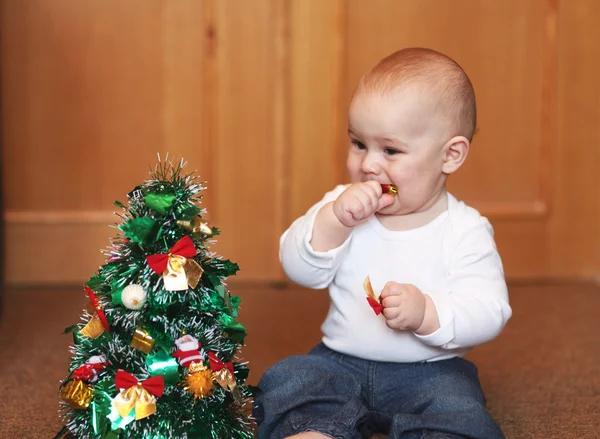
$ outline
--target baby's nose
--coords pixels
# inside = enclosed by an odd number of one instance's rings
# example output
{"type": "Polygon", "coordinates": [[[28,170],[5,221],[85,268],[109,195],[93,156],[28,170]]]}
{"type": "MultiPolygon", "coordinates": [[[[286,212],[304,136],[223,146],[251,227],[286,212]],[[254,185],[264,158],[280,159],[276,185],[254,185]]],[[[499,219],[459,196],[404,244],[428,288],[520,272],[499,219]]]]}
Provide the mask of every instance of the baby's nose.
{"type": "Polygon", "coordinates": [[[367,153],[363,159],[361,169],[363,173],[372,173],[377,174],[381,172],[381,164],[377,155],[373,153],[367,153]]]}

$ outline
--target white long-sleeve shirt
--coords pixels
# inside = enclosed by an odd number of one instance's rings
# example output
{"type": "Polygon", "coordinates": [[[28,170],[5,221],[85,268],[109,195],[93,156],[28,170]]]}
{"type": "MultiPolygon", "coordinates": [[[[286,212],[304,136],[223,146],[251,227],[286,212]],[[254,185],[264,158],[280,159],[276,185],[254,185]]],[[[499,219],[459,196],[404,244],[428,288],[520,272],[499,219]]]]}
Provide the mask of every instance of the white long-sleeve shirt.
{"type": "Polygon", "coordinates": [[[316,214],[323,205],[336,199],[347,186],[338,186],[289,227],[280,239],[280,259],[284,270],[291,280],[303,286],[320,289],[328,287],[331,301],[329,312],[322,326],[323,343],[333,350],[369,360],[400,362],[435,361],[456,356],[463,356],[474,346],[491,340],[499,334],[512,314],[500,257],[497,251],[490,223],[475,210],[448,194],[448,210],[426,225],[407,231],[391,231],[382,226],[375,216],[355,227],[351,234],[341,246],[326,252],[316,252],[310,245],[316,214]],[[438,313],[440,328],[430,335],[420,336],[410,331],[393,330],[386,326],[384,315],[376,315],[366,299],[363,282],[368,275],[377,296],[388,281],[412,284],[431,297],[438,313]]]}

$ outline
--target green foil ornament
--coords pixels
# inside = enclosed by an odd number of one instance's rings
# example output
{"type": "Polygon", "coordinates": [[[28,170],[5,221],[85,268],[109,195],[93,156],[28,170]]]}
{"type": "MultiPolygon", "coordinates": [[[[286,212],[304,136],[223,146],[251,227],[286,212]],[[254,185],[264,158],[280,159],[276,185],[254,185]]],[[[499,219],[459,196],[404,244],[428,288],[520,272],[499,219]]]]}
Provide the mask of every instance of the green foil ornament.
{"type": "Polygon", "coordinates": [[[177,197],[173,194],[168,193],[162,194],[157,194],[151,193],[144,196],[145,201],[147,206],[152,209],[164,215],[172,206],[173,202],[177,197]]]}

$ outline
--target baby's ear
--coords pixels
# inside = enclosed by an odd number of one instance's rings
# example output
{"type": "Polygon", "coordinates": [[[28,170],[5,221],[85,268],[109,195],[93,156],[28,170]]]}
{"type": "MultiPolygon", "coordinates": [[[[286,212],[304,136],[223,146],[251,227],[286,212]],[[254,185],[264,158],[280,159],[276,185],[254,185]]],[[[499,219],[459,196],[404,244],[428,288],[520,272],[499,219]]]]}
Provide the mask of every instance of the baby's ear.
{"type": "Polygon", "coordinates": [[[444,159],[442,169],[443,174],[451,174],[457,171],[462,166],[468,155],[470,148],[470,142],[465,136],[455,136],[448,141],[443,147],[444,155],[444,159]]]}

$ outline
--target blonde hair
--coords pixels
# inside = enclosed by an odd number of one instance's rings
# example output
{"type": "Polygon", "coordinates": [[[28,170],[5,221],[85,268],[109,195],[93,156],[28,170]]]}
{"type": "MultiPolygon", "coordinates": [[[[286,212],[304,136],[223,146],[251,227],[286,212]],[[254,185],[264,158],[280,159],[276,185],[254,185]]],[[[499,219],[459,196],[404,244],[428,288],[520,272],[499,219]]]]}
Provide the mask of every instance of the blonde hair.
{"type": "Polygon", "coordinates": [[[471,141],[476,129],[476,106],[474,90],[468,77],[462,68],[451,58],[434,50],[421,48],[406,48],[398,51],[384,58],[362,78],[359,86],[371,91],[386,93],[394,91],[409,85],[420,85],[424,90],[433,95],[437,102],[437,108],[450,124],[452,128],[452,136],[461,135],[471,141]]]}

